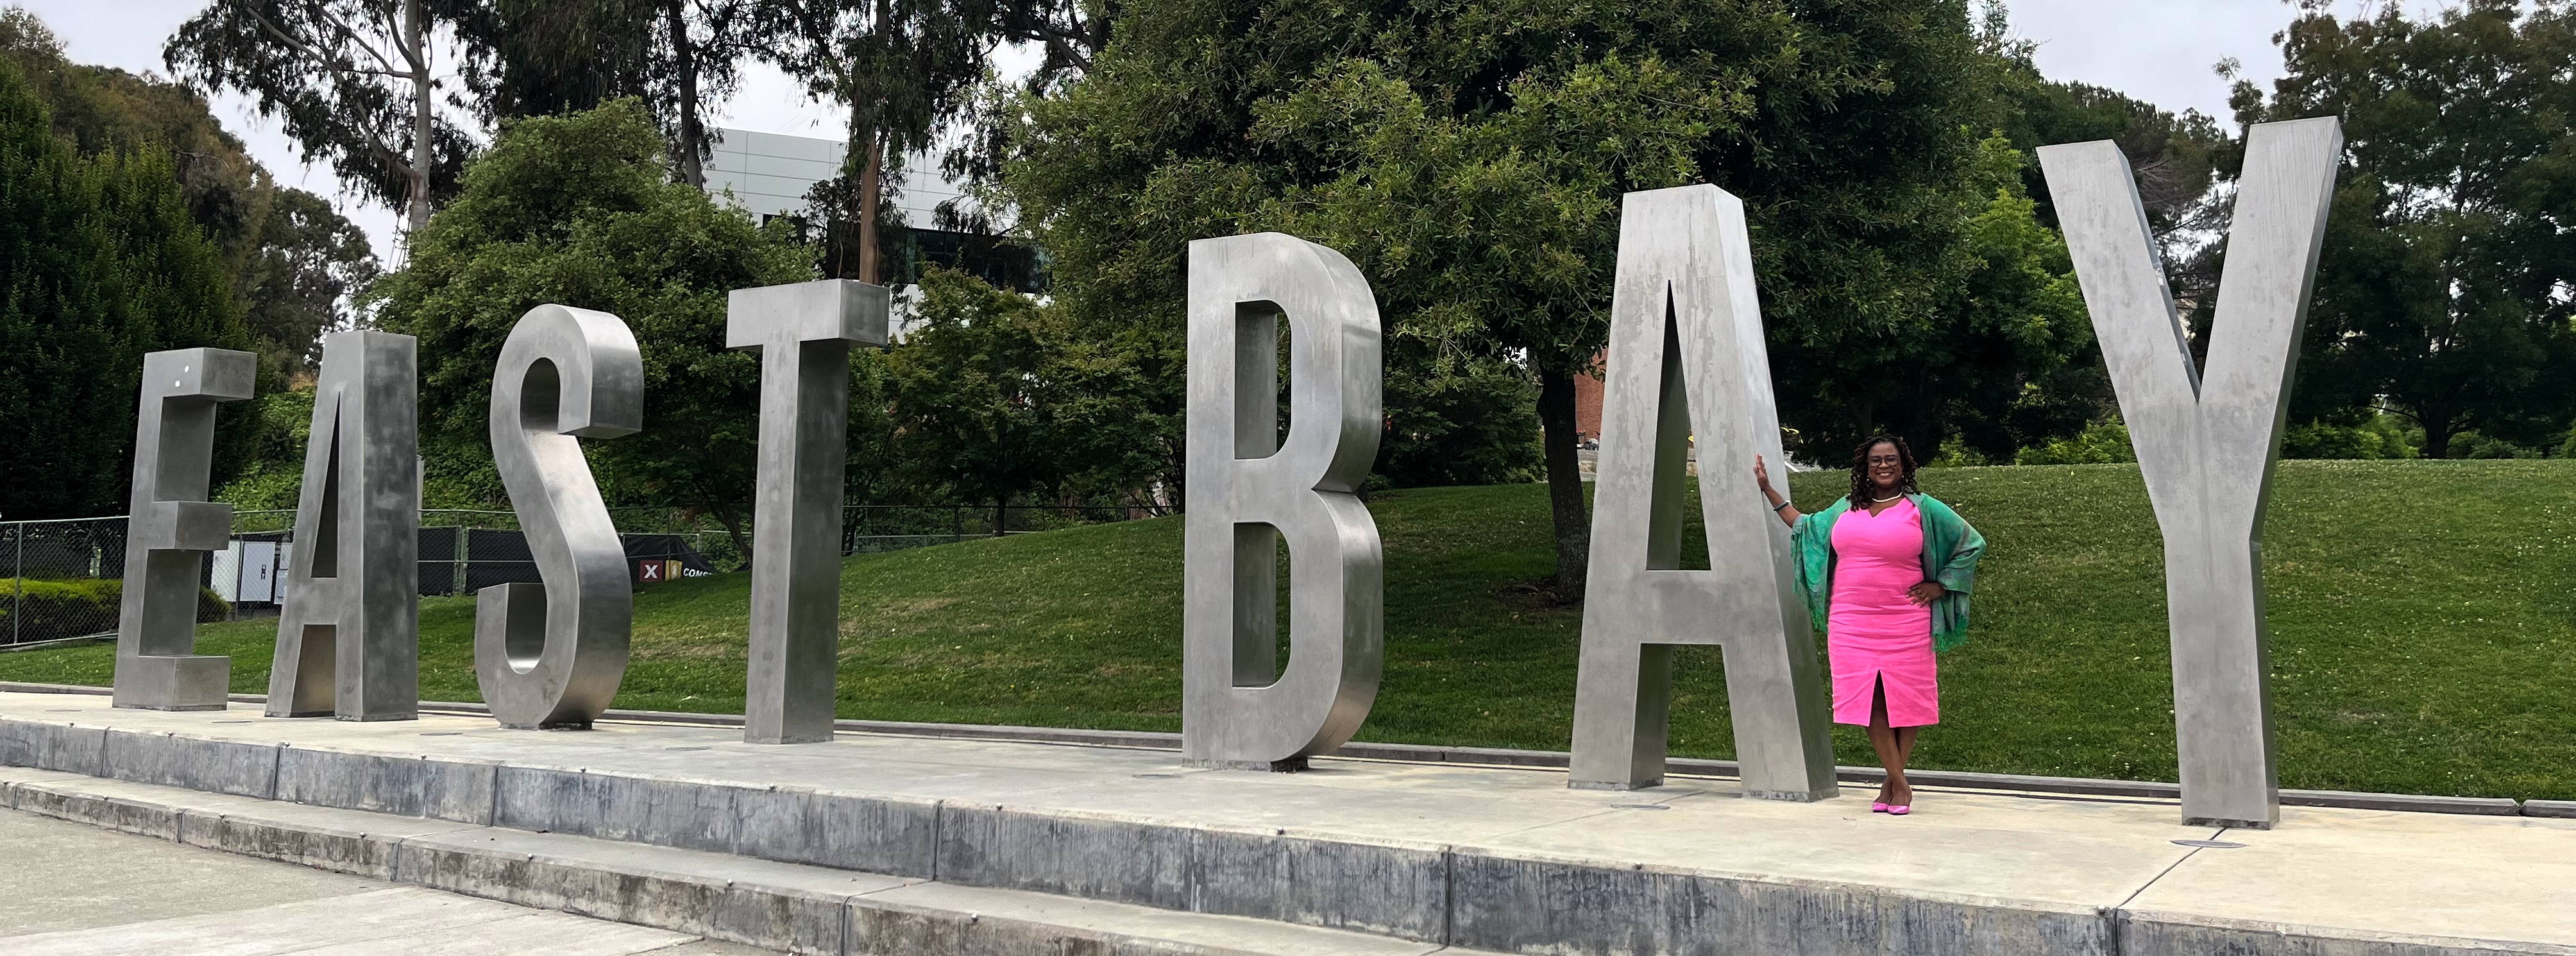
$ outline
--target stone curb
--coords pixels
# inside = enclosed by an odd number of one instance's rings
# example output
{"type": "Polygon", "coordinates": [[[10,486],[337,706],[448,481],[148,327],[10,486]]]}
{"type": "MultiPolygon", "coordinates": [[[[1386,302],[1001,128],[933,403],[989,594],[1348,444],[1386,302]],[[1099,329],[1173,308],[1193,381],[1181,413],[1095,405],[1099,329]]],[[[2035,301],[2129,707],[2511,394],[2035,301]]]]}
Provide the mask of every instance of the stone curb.
{"type": "Polygon", "coordinates": [[[2523,815],[2534,817],[2563,818],[2576,818],[2576,801],[2534,800],[2523,802],[2523,815]]]}
{"type": "MultiPolygon", "coordinates": [[[[1169,750],[1181,749],[1180,735],[1174,733],[837,719],[837,731],[935,738],[1169,750]]],[[[1936,770],[1910,770],[1913,782],[1934,787],[2087,797],[2180,800],[2180,786],[2174,783],[1936,770]]],[[[2279,800],[2286,806],[2478,815],[2569,816],[2573,810],[2531,813],[2521,801],[2498,798],[2283,789],[2279,800]]],[[[1364,742],[1353,742],[1329,755],[1349,759],[1462,764],[1540,769],[1565,769],[1569,760],[1565,752],[1364,742]]],[[[737,728],[745,721],[738,715],[611,709],[602,719],[737,728]]],[[[1667,770],[1674,776],[1735,778],[1741,773],[1735,761],[1688,758],[1668,759],[1667,770]]],[[[105,695],[108,689],[74,685],[0,682],[0,692],[105,695]]],[[[1885,778],[1882,770],[1872,767],[1840,766],[1836,774],[1841,783],[1875,785],[1885,778]]],[[[463,702],[421,702],[423,712],[475,715],[489,714],[483,704],[463,702]]],[[[232,694],[230,700],[240,703],[264,703],[265,695],[232,694]]],[[[2576,801],[2529,801],[2533,803],[2576,805],[2576,801]]]]}
{"type": "MultiPolygon", "coordinates": [[[[866,956],[1059,956],[1066,953],[1149,954],[1156,956],[1262,956],[1275,952],[1422,953],[1426,947],[1329,929],[1251,926],[1233,917],[1201,917],[1178,933],[1124,932],[1026,919],[987,919],[979,909],[948,906],[896,891],[927,884],[919,881],[571,836],[449,824],[383,814],[276,803],[208,808],[189,806],[188,791],[165,804],[145,795],[104,795],[78,783],[21,781],[0,784],[0,806],[200,847],[799,954],[866,956]],[[1188,939],[1189,935],[1224,937],[1280,936],[1300,945],[1249,949],[1188,939]]],[[[968,899],[1041,911],[1086,908],[1081,902],[1038,899],[1038,894],[967,891],[968,899]]],[[[1121,912],[1127,922],[1148,926],[1174,923],[1170,915],[1121,912]]]]}

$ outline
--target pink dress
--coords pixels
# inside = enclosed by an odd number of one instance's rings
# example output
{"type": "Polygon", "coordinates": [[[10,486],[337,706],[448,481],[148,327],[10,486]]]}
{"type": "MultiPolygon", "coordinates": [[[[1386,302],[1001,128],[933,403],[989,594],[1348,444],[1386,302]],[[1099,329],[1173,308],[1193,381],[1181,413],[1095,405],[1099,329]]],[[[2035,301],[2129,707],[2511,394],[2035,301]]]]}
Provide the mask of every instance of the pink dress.
{"type": "Polygon", "coordinates": [[[1921,562],[1924,539],[1921,513],[1910,500],[1900,500],[1873,517],[1866,508],[1851,508],[1837,519],[1830,534],[1836,561],[1832,574],[1827,640],[1833,683],[1833,718],[1836,723],[1869,725],[1873,711],[1873,683],[1883,689],[1890,726],[1920,726],[1938,723],[1938,693],[1930,607],[1913,603],[1906,590],[1927,579],[1921,562]]]}

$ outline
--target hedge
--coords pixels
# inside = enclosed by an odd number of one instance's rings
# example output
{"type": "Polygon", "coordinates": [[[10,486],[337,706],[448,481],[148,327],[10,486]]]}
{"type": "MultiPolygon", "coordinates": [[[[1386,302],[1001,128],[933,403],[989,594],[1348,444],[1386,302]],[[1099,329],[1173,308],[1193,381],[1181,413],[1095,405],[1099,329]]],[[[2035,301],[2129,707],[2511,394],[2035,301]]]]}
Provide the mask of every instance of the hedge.
{"type": "MultiPolygon", "coordinates": [[[[46,640],[114,632],[118,625],[122,584],[120,579],[79,579],[61,580],[0,578],[0,643],[46,640]]],[[[231,606],[209,589],[200,589],[198,621],[222,621],[230,616],[231,606]]]]}

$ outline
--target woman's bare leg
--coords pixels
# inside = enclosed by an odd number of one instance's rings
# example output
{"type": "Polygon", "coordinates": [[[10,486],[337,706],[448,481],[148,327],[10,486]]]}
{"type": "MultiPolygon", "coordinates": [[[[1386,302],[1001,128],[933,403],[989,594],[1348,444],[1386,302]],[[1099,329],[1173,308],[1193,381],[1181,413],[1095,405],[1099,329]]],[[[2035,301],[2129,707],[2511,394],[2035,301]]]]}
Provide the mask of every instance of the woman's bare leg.
{"type": "Polygon", "coordinates": [[[1920,728],[1915,726],[1893,727],[1891,733],[1896,753],[1894,767],[1891,773],[1897,784],[1891,803],[1898,805],[1910,805],[1913,792],[1909,781],[1904,779],[1904,770],[1910,763],[1911,752],[1918,737],[1920,728]]]}
{"type": "Polygon", "coordinates": [[[1886,775],[1876,801],[1883,803],[1895,803],[1903,782],[1904,755],[1906,744],[1910,744],[1910,732],[1903,743],[1899,742],[1899,729],[1890,727],[1883,685],[1874,679],[1872,714],[1867,734],[1886,775]]]}

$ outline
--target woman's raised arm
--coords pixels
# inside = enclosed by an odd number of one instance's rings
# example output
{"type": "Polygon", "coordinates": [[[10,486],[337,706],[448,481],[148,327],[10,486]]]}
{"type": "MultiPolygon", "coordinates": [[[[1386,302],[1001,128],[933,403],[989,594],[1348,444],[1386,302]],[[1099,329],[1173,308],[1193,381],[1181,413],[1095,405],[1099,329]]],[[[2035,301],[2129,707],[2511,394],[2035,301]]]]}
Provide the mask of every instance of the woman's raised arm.
{"type": "Polygon", "coordinates": [[[1753,472],[1757,482],[1767,500],[1771,503],[1774,513],[1786,524],[1794,527],[1802,515],[1783,495],[1772,486],[1764,457],[1757,454],[1753,472]]]}

